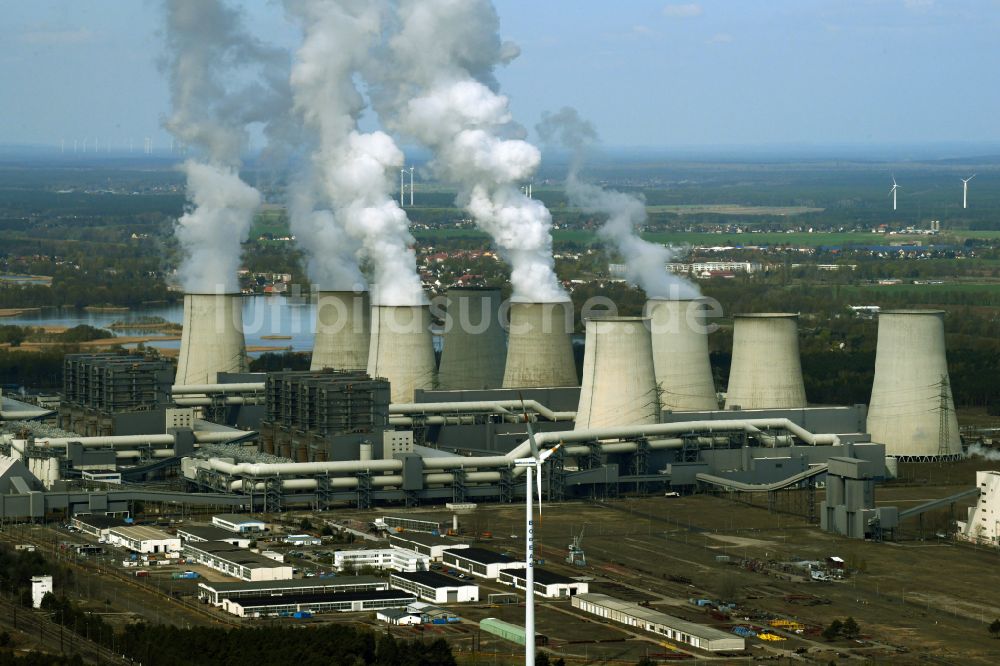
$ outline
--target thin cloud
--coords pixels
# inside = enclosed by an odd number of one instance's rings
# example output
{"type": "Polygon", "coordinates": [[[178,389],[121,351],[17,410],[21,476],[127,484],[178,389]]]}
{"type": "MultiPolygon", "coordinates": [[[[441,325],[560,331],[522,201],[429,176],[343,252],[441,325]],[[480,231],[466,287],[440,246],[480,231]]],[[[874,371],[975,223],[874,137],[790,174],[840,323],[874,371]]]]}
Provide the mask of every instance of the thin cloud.
{"type": "Polygon", "coordinates": [[[666,5],[663,9],[663,15],[669,18],[676,19],[686,19],[695,18],[703,14],[703,8],[698,3],[687,3],[685,4],[674,4],[666,5]]]}
{"type": "Polygon", "coordinates": [[[733,42],[733,36],[728,33],[716,33],[709,38],[706,42],[708,44],[727,44],[733,42]]]}
{"type": "Polygon", "coordinates": [[[86,43],[93,41],[94,37],[94,33],[86,27],[74,30],[37,30],[25,32],[20,35],[19,40],[23,43],[33,45],[74,45],[86,43]]]}
{"type": "Polygon", "coordinates": [[[906,9],[910,11],[921,12],[927,11],[933,7],[935,3],[935,0],[903,0],[903,4],[906,9]]]}

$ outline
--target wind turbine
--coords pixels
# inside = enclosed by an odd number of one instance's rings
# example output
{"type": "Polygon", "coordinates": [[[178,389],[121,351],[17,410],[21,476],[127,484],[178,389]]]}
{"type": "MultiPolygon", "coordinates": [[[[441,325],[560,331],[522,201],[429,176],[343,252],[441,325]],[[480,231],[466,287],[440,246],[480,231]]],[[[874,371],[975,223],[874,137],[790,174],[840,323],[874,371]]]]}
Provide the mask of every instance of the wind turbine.
{"type": "Polygon", "coordinates": [[[524,414],[531,454],[530,458],[514,459],[515,467],[526,468],[527,487],[526,492],[526,530],[525,539],[526,555],[525,588],[526,595],[525,608],[525,666],[535,666],[535,647],[534,587],[534,541],[533,518],[533,479],[537,474],[537,487],[540,515],[542,500],[542,465],[562,444],[543,451],[539,451],[526,410],[524,414]]]}
{"type": "Polygon", "coordinates": [[[967,200],[968,182],[972,180],[977,174],[973,174],[973,175],[966,179],[961,179],[963,183],[963,209],[967,209],[967,200]]]}
{"type": "Polygon", "coordinates": [[[893,211],[897,211],[897,190],[899,187],[896,182],[894,176],[892,178],[892,187],[890,191],[893,198],[893,211]]]}

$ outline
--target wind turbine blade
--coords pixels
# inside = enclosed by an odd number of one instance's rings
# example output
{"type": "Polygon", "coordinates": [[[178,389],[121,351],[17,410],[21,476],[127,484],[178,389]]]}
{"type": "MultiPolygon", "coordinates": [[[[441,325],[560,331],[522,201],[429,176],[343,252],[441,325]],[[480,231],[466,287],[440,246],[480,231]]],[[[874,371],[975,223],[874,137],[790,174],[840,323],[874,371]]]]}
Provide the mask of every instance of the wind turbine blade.
{"type": "Polygon", "coordinates": [[[539,459],[539,452],[530,420],[529,420],[524,402],[523,395],[519,394],[519,396],[522,406],[522,412],[528,435],[531,456],[537,460],[539,459]]]}
{"type": "Polygon", "coordinates": [[[537,463],[536,467],[537,479],[537,484],[536,482],[538,497],[539,519],[541,522],[542,510],[542,465],[537,463]]]}

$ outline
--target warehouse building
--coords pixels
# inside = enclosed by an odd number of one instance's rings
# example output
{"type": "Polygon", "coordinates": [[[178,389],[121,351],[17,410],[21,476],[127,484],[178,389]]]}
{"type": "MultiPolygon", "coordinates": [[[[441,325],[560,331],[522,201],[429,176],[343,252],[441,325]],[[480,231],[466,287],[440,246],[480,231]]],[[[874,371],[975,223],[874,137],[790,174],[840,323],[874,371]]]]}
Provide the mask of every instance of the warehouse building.
{"type": "Polygon", "coordinates": [[[414,532],[405,532],[389,535],[390,544],[396,547],[412,550],[429,557],[434,561],[438,562],[442,560],[445,550],[454,549],[469,548],[469,544],[463,544],[447,538],[426,533],[414,532]]]}
{"type": "Polygon", "coordinates": [[[244,581],[267,581],[292,579],[294,570],[291,566],[228,543],[215,541],[189,542],[183,546],[184,557],[244,581]]]}
{"type": "MultiPolygon", "coordinates": [[[[534,572],[534,586],[536,595],[548,598],[558,598],[574,596],[578,594],[586,594],[589,590],[589,583],[576,581],[568,577],[543,569],[535,567],[534,572]]],[[[500,572],[499,582],[510,585],[518,589],[525,589],[526,575],[526,569],[508,569],[500,572]]]]}
{"type": "Polygon", "coordinates": [[[332,578],[313,578],[286,580],[250,582],[245,581],[233,582],[198,582],[198,596],[201,601],[220,607],[225,599],[255,598],[293,594],[321,594],[355,592],[382,591],[389,589],[389,582],[384,579],[372,576],[345,576],[332,578]]]}
{"type": "Polygon", "coordinates": [[[389,624],[399,626],[411,626],[421,624],[421,617],[419,614],[410,612],[402,609],[391,608],[378,611],[376,614],[376,620],[389,624]]]}
{"type": "MultiPolygon", "coordinates": [[[[492,634],[517,644],[522,645],[526,643],[524,627],[512,624],[496,618],[485,618],[479,622],[480,629],[484,632],[492,634]]],[[[548,645],[548,638],[537,632],[535,634],[535,646],[548,645]]]]}
{"type": "Polygon", "coordinates": [[[267,526],[265,522],[246,515],[234,514],[220,514],[212,516],[212,524],[230,532],[245,533],[259,533],[264,531],[267,526]]]}
{"type": "Polygon", "coordinates": [[[601,594],[578,594],[571,599],[573,607],[617,623],[638,628],[699,649],[713,652],[726,651],[740,651],[746,648],[744,639],[717,629],[677,618],[639,605],[601,594]]]}
{"type": "Polygon", "coordinates": [[[518,560],[506,555],[479,548],[468,547],[463,549],[448,549],[444,551],[443,562],[461,571],[497,581],[502,570],[524,568],[526,563],[522,560],[518,560]]]}
{"type": "Polygon", "coordinates": [[[135,552],[148,554],[157,553],[172,553],[181,551],[181,541],[179,537],[172,536],[161,530],[145,526],[112,527],[108,531],[107,539],[110,544],[126,548],[135,552]]]}
{"type": "Polygon", "coordinates": [[[240,617],[263,617],[281,615],[289,615],[299,612],[313,613],[375,611],[388,608],[404,608],[415,600],[414,594],[402,591],[390,589],[386,590],[359,592],[348,592],[328,594],[289,594],[272,596],[250,597],[223,600],[222,609],[240,617]]]}
{"type": "Polygon", "coordinates": [[[253,540],[251,535],[234,532],[212,525],[189,525],[177,528],[177,534],[184,543],[191,542],[220,541],[242,548],[248,548],[253,540]]]}
{"type": "Polygon", "coordinates": [[[340,571],[346,569],[358,569],[368,566],[385,570],[412,572],[417,571],[427,571],[430,567],[430,558],[414,551],[395,547],[387,549],[365,549],[336,551],[334,555],[334,565],[340,571]]]}
{"type": "Polygon", "coordinates": [[[99,514],[88,514],[86,515],[75,515],[71,520],[70,524],[84,533],[99,539],[106,539],[111,528],[123,527],[127,525],[123,517],[99,514]]]}
{"type": "Polygon", "coordinates": [[[390,585],[395,588],[412,592],[417,595],[419,599],[434,603],[450,603],[477,602],[479,598],[479,586],[473,583],[462,582],[435,572],[425,571],[399,572],[390,575],[390,585]]]}

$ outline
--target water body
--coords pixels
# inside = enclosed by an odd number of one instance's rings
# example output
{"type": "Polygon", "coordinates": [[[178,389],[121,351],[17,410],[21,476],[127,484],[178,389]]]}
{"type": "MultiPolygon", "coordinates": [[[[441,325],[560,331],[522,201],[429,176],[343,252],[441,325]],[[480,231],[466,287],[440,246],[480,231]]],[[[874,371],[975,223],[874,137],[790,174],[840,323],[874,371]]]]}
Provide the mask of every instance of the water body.
{"type": "MultiPolygon", "coordinates": [[[[289,347],[294,351],[311,351],[313,345],[315,321],[315,306],[303,299],[294,299],[277,296],[248,296],[243,298],[243,317],[245,338],[247,346],[289,347]],[[289,339],[265,339],[265,336],[289,336],[289,339]]],[[[182,324],[183,306],[179,303],[175,305],[138,308],[127,311],[90,311],[71,308],[47,308],[13,317],[0,317],[0,324],[27,326],[53,326],[72,327],[85,324],[98,328],[106,328],[116,322],[135,322],[152,317],[159,317],[168,322],[182,324]]],[[[180,341],[159,341],[151,345],[160,348],[179,348],[180,341]]],[[[111,330],[116,337],[138,335],[140,331],[133,329],[111,330]]]]}
{"type": "MultiPolygon", "coordinates": [[[[287,348],[299,352],[311,352],[314,340],[315,320],[315,304],[306,299],[277,296],[245,296],[243,300],[243,320],[245,340],[248,347],[262,346],[287,348]],[[265,339],[265,336],[288,336],[288,339],[265,339]]],[[[138,308],[127,311],[90,311],[71,308],[47,308],[13,317],[0,317],[0,325],[72,327],[85,324],[98,328],[106,328],[117,321],[134,322],[153,317],[159,317],[168,322],[182,324],[183,306],[179,303],[175,305],[138,308]]],[[[181,345],[178,341],[160,341],[146,345],[159,348],[176,349],[181,345]]],[[[116,337],[139,335],[141,331],[134,329],[109,329],[116,337]]],[[[434,345],[439,352],[442,348],[440,335],[434,335],[434,345]]],[[[259,356],[261,352],[251,352],[249,356],[259,356]]]]}

